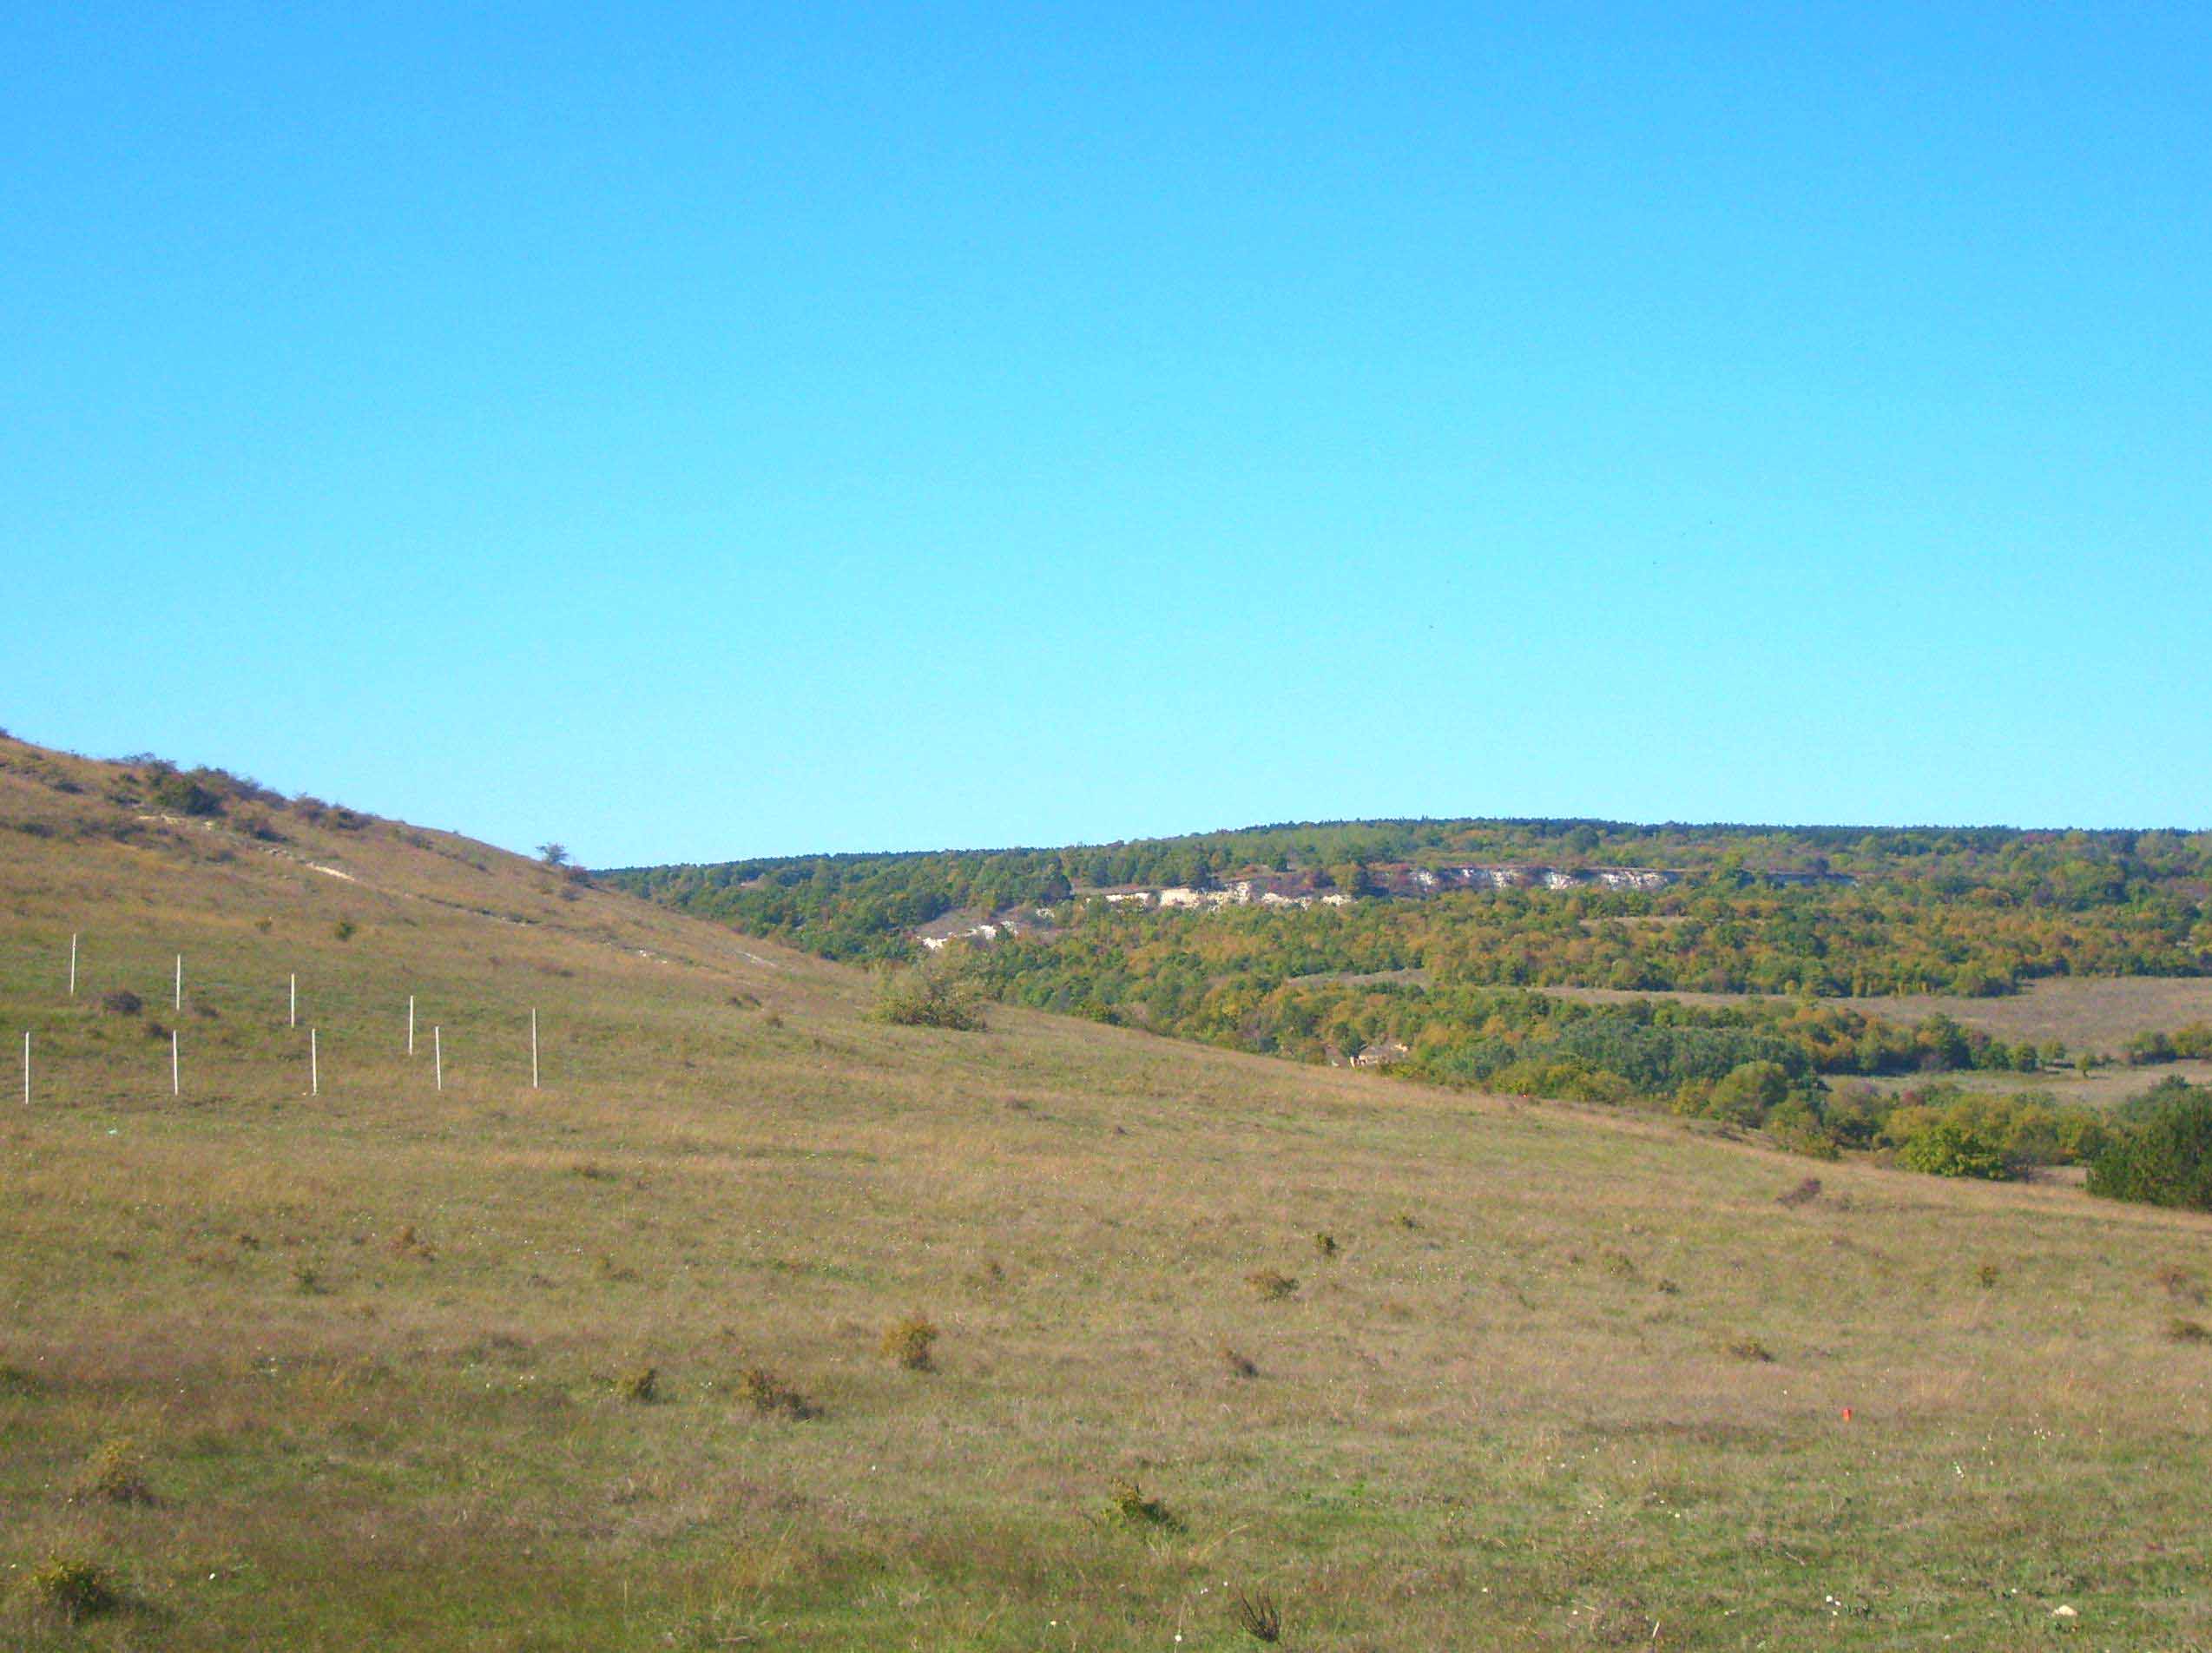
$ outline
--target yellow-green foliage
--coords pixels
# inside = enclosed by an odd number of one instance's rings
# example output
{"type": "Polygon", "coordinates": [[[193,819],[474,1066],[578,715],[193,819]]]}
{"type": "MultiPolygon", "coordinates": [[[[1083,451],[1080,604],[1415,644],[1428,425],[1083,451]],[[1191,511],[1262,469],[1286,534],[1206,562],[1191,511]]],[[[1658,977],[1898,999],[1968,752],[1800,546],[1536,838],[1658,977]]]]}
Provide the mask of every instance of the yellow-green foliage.
{"type": "Polygon", "coordinates": [[[941,1334],[938,1328],[924,1315],[911,1314],[885,1328],[879,1340],[879,1350],[884,1358],[898,1367],[914,1371],[930,1371],[933,1367],[933,1349],[941,1334]]]}
{"type": "Polygon", "coordinates": [[[922,967],[900,971],[885,982],[876,1010],[881,1019],[893,1024],[970,1031],[981,1031],[987,1025],[981,998],[973,985],[940,967],[922,967]]]}
{"type": "Polygon", "coordinates": [[[20,1591],[23,1602],[34,1610],[49,1613],[74,1624],[109,1613],[122,1604],[122,1595],[107,1571],[97,1564],[79,1557],[53,1557],[31,1568],[22,1578],[20,1591]]]}
{"type": "Polygon", "coordinates": [[[803,1421],[818,1416],[818,1410],[796,1390],[767,1368],[754,1367],[745,1369],[739,1378],[738,1391],[741,1400],[756,1413],[803,1421]]]}
{"type": "Polygon", "coordinates": [[[155,1499],[145,1474],[142,1455],[130,1442],[115,1439],[103,1445],[87,1461],[78,1479],[78,1492],[84,1498],[114,1504],[151,1505],[155,1499]]]}

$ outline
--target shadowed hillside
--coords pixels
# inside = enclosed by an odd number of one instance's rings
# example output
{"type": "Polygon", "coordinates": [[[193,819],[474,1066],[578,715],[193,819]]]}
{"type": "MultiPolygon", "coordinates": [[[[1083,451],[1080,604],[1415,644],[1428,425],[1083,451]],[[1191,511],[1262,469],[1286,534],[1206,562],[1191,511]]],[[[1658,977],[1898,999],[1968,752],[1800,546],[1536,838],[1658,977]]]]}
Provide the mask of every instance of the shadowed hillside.
{"type": "Polygon", "coordinates": [[[34,1100],[0,1111],[0,1565],[8,1644],[35,1648],[1218,1648],[1336,1649],[1833,1646],[2006,1648],[2070,1630],[2099,1647],[2182,1646],[2212,1637],[2212,1540],[2193,1522],[2212,1418],[2212,1219],[2093,1202],[2068,1188],[1976,1185],[1783,1156],[1672,1124],[1312,1068],[1005,1006],[977,1034],[885,1024],[870,978],[472,842],[152,766],[98,764],[0,741],[0,1057],[32,1034],[34,1100]],[[541,1026],[543,1088],[529,1086],[530,1012],[541,1026]],[[442,1028],[444,1090],[431,1076],[430,1028],[442,1028]]]}

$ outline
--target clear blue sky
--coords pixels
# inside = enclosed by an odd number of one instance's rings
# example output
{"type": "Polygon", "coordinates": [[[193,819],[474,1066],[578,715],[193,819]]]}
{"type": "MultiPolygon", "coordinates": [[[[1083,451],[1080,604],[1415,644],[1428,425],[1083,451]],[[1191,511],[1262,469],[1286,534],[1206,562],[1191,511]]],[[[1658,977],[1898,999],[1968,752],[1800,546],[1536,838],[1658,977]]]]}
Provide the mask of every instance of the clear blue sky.
{"type": "Polygon", "coordinates": [[[596,865],[787,851],[1094,840],[1299,817],[1490,813],[1778,820],[2212,825],[2212,13],[2187,6],[1640,7],[27,6],[0,11],[0,544],[10,611],[0,651],[0,725],[102,755],[148,748],[521,847],[557,837],[596,865]]]}

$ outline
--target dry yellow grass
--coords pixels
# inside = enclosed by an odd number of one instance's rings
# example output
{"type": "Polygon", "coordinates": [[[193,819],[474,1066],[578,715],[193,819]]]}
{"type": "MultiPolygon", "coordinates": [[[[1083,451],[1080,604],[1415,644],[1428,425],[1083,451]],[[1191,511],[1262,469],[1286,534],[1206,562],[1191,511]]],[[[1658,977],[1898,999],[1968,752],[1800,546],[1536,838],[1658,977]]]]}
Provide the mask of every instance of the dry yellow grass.
{"type": "Polygon", "coordinates": [[[2170,1337],[2179,1281],[2212,1282],[2212,1222],[2042,1188],[1957,1186],[1856,1165],[1818,1166],[1819,1197],[1780,1206],[1808,1165],[1644,1119],[1451,1094],[1010,1011],[978,1035],[884,1024],[866,978],[553,877],[462,839],[297,829],[281,855],[191,824],[117,844],[92,768],[83,794],[0,775],[0,1035],[34,1031],[42,1089],[0,1118],[0,1565],[18,1579],[59,1557],[105,1569],[122,1604],[78,1623],[11,1586],[0,1626],[25,1648],[1175,1648],[1251,1646],[1237,1603],[1265,1594],[1296,1648],[2015,1647],[2070,1625],[2099,1647],[2177,1647],[2212,1637],[2212,1542],[2196,1522],[2212,1413],[2212,1354],[2170,1337]],[[409,991],[448,1035],[445,1091],[401,1050],[409,991]],[[127,1440],[149,1501],[84,1498],[88,1464],[127,1440]],[[282,995],[293,969],[324,1044],[324,1095],[313,1100],[282,995]],[[883,1358],[884,1328],[917,1314],[939,1331],[925,1372],[883,1358]],[[174,1102],[149,1017],[184,1030],[187,1096],[174,1102]],[[85,982],[75,1005],[59,997],[69,932],[85,932],[85,982]],[[527,1014],[545,1028],[545,1089],[527,1088],[527,1014]],[[759,1403],[759,1372],[806,1399],[810,1417],[759,1403]],[[1126,1519],[1116,1490],[1139,1486],[1172,1520],[1126,1519]],[[166,971],[188,952],[187,1014],[169,1012],[166,971]],[[135,1018],[95,1007],[111,985],[148,1000],[135,1018]],[[1279,1298],[1246,1284],[1271,1269],[1301,1283],[1279,1298]],[[649,1405],[622,1393],[649,1367],[649,1405]]]}

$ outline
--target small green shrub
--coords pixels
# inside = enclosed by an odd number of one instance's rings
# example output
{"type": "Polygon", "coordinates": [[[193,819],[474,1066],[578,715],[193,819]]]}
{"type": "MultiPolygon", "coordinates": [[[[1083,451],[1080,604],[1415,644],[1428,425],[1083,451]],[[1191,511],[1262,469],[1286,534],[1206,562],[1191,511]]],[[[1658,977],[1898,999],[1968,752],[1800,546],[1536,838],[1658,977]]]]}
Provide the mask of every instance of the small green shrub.
{"type": "Polygon", "coordinates": [[[1133,1477],[1116,1482],[1109,1498],[1109,1506],[1118,1518],[1132,1525],[1171,1529],[1182,1525],[1163,1501],[1146,1495],[1138,1478],[1133,1477]]]}
{"type": "Polygon", "coordinates": [[[819,1416],[818,1409],[793,1388],[764,1367],[754,1367],[747,1368],[741,1375],[738,1386],[739,1398],[755,1412],[764,1415],[785,1417],[793,1421],[804,1421],[819,1416]]]}
{"type": "Polygon", "coordinates": [[[56,1556],[35,1567],[23,1579],[23,1592],[35,1606],[57,1615],[73,1623],[94,1618],[115,1610],[122,1603],[122,1594],[105,1570],[88,1559],[56,1556]]]}
{"type": "Polygon", "coordinates": [[[661,1382],[657,1367],[648,1365],[635,1369],[621,1377],[616,1382],[616,1390],[622,1399],[639,1404],[651,1404],[660,1398],[661,1382]]]}
{"type": "Polygon", "coordinates": [[[1317,1255],[1324,1260],[1334,1259],[1339,1254],[1341,1248],[1332,1232],[1323,1231],[1314,1235],[1313,1241],[1317,1255]]]}
{"type": "Polygon", "coordinates": [[[223,801],[217,794],[196,780],[169,768],[157,768],[146,779],[145,792],[147,804],[160,811],[193,816],[215,815],[222,812],[223,801]]]}
{"type": "Polygon", "coordinates": [[[157,1501],[146,1478],[142,1457],[129,1442],[112,1439],[95,1451],[86,1463],[77,1480],[76,1493],[80,1498],[126,1505],[151,1505],[157,1501]]]}
{"type": "Polygon", "coordinates": [[[941,1335],[938,1328],[923,1315],[915,1313],[887,1327],[879,1340],[879,1351],[885,1358],[901,1368],[915,1371],[933,1370],[933,1348],[941,1335]]]}
{"type": "Polygon", "coordinates": [[[1791,1096],[1791,1075],[1777,1062],[1760,1060],[1739,1064],[1715,1083],[1702,1111],[1706,1117],[1748,1127],[1759,1126],[1791,1096]]]}
{"type": "Polygon", "coordinates": [[[1907,1137],[1898,1151],[1898,1164],[1912,1171],[1947,1177],[1965,1177],[1998,1181],[2011,1180],[2014,1173],[2010,1158],[2002,1145],[1965,1123],[1939,1117],[1907,1137]]]}
{"type": "Polygon", "coordinates": [[[984,1031],[987,1026],[979,996],[971,985],[941,968],[921,967],[900,972],[886,983],[875,1011],[881,1020],[898,1025],[973,1031],[984,1031]]]}
{"type": "Polygon", "coordinates": [[[332,925],[332,932],[334,938],[341,942],[348,941],[357,932],[357,926],[349,919],[339,919],[332,925]]]}

